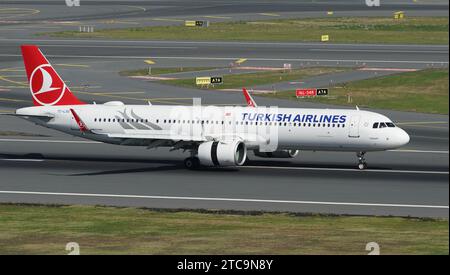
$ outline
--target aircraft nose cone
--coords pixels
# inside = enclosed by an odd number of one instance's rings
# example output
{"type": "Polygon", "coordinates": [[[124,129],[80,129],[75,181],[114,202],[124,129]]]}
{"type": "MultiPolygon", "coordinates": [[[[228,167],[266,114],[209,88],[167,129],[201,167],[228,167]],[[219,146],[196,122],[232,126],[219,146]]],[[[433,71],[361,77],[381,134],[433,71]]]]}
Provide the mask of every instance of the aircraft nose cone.
{"type": "Polygon", "coordinates": [[[410,139],[410,137],[407,132],[402,129],[398,129],[400,130],[397,138],[398,140],[399,146],[403,146],[409,143],[410,139]]]}

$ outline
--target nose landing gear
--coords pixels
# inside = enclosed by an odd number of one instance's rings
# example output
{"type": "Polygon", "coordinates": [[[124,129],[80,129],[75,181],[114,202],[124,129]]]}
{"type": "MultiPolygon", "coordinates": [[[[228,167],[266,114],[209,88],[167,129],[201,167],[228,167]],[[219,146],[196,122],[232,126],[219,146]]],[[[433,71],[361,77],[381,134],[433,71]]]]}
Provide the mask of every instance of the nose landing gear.
{"type": "Polygon", "coordinates": [[[367,164],[365,158],[365,156],[364,158],[366,152],[357,152],[358,162],[358,168],[361,170],[363,170],[367,168],[367,164]]]}

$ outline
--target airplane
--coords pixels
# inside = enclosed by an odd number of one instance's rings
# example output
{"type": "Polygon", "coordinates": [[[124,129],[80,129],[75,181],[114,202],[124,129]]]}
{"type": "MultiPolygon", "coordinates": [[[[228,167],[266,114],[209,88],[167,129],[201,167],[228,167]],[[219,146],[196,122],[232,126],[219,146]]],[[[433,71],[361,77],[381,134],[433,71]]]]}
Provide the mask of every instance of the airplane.
{"type": "Polygon", "coordinates": [[[268,158],[292,158],[297,156],[301,150],[355,152],[358,160],[358,168],[362,170],[367,168],[365,157],[366,152],[383,151],[398,148],[407,144],[410,139],[409,135],[384,115],[359,109],[317,109],[268,107],[258,106],[245,89],[243,90],[248,106],[207,106],[195,103],[191,106],[173,105],[129,105],[119,101],[112,101],[101,104],[88,104],[80,100],[74,95],[36,45],[22,45],[21,50],[34,106],[17,109],[13,115],[30,121],[42,126],[87,139],[112,144],[130,146],[144,146],[148,148],[168,147],[172,150],[182,150],[190,152],[190,156],[183,161],[187,169],[196,169],[202,167],[237,167],[245,164],[248,151],[253,151],[257,157],[268,158]]]}

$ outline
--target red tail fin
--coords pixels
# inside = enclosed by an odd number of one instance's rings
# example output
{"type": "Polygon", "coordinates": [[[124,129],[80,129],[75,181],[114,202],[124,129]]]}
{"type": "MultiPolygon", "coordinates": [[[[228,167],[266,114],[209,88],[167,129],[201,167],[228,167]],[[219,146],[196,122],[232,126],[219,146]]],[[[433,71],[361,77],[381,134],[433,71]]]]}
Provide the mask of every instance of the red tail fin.
{"type": "Polygon", "coordinates": [[[21,47],[23,59],[33,100],[35,106],[64,105],[76,105],[85,104],[85,103],[77,99],[41,52],[37,46],[33,45],[22,45],[21,47]]]}

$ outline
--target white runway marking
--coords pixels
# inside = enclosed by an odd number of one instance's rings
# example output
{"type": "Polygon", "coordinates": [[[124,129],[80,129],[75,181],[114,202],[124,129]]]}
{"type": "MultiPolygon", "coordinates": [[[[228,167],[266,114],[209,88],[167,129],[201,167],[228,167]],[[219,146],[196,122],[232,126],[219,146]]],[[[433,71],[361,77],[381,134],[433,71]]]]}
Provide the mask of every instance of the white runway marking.
{"type": "Polygon", "coordinates": [[[37,139],[0,139],[0,142],[27,142],[54,143],[66,143],[85,144],[102,144],[102,142],[90,141],[78,141],[60,140],[49,140],[41,139],[43,140],[37,139]]]}
{"type": "Polygon", "coordinates": [[[388,150],[389,152],[393,152],[410,153],[423,153],[440,154],[449,154],[449,151],[445,151],[427,150],[414,150],[402,149],[398,149],[396,150],[388,150]]]}
{"type": "Polygon", "coordinates": [[[86,39],[82,40],[72,39],[32,39],[27,38],[23,39],[19,38],[0,38],[0,41],[10,41],[33,42],[42,44],[42,42],[48,42],[53,43],[57,42],[94,43],[109,43],[127,44],[125,43],[133,44],[138,43],[153,44],[151,43],[160,44],[192,44],[231,45],[269,45],[310,46],[333,47],[331,46],[342,47],[389,47],[387,48],[396,47],[402,47],[423,48],[427,49],[434,48],[448,49],[449,45],[428,45],[392,44],[388,45],[384,44],[356,44],[358,43],[350,44],[338,44],[332,43],[324,45],[323,43],[305,42],[273,42],[229,41],[179,41],[175,40],[171,41],[151,40],[116,40],[86,39]]]}
{"type": "Polygon", "coordinates": [[[0,159],[0,160],[5,161],[11,161],[26,162],[41,162],[45,160],[41,159],[0,159]]]}
{"type": "Polygon", "coordinates": [[[133,195],[117,194],[106,194],[84,193],[72,193],[50,192],[20,191],[0,191],[0,194],[30,195],[62,196],[85,197],[95,197],[118,198],[152,199],[173,200],[185,200],[208,201],[244,202],[265,203],[297,204],[319,205],[342,206],[356,206],[379,207],[408,208],[422,208],[445,209],[449,209],[449,206],[443,205],[426,205],[404,204],[371,203],[347,202],[335,202],[313,201],[305,201],[283,200],[261,199],[233,198],[209,197],[192,197],[170,196],[133,195]]]}
{"type": "Polygon", "coordinates": [[[389,50],[391,49],[384,50],[364,49],[309,49],[309,51],[331,52],[366,52],[387,53],[442,53],[444,54],[449,52],[447,51],[439,51],[419,50],[389,50]]]}
{"type": "MultiPolygon", "coordinates": [[[[393,63],[416,64],[449,64],[449,61],[426,61],[422,60],[418,61],[408,60],[377,60],[340,59],[309,59],[287,58],[263,58],[256,57],[252,58],[248,58],[249,61],[281,61],[304,62],[329,62],[370,63],[393,63]]],[[[48,57],[57,58],[86,58],[109,59],[144,59],[150,56],[114,56],[100,55],[102,56],[94,55],[47,55],[48,57]]],[[[192,56],[151,56],[151,58],[156,59],[184,60],[221,60],[226,61],[235,60],[239,57],[214,57],[192,56]]],[[[17,54],[0,54],[1,57],[21,57],[21,55],[17,54]]]]}
{"type": "Polygon", "coordinates": [[[68,48],[66,47],[79,48],[121,48],[142,49],[196,49],[199,47],[191,46],[132,46],[126,45],[122,46],[118,45],[80,45],[82,46],[74,45],[58,45],[54,44],[56,45],[45,45],[45,47],[63,47],[68,48]]]}
{"type": "Polygon", "coordinates": [[[432,174],[447,175],[450,173],[447,171],[426,171],[404,170],[387,170],[367,169],[363,170],[344,168],[324,168],[302,167],[294,167],[272,166],[242,166],[243,169],[247,168],[254,169],[268,169],[291,170],[299,170],[322,171],[339,171],[365,173],[363,172],[386,173],[398,173],[421,174],[432,174]]]}

